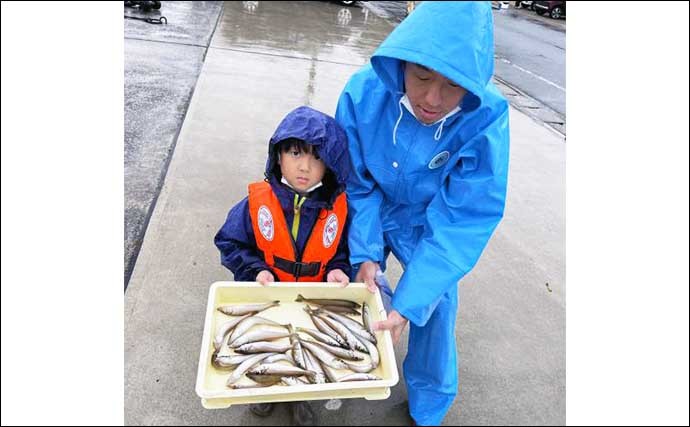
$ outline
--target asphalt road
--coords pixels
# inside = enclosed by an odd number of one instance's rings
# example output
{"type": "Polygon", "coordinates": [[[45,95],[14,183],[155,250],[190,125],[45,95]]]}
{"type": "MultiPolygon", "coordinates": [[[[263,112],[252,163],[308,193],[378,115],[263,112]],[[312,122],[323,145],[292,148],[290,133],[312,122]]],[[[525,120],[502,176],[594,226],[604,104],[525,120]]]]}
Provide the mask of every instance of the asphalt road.
{"type": "Polygon", "coordinates": [[[566,81],[565,74],[565,20],[553,20],[547,17],[540,17],[531,11],[511,8],[494,12],[495,62],[495,74],[499,77],[565,117],[566,112],[565,107],[566,81]]]}

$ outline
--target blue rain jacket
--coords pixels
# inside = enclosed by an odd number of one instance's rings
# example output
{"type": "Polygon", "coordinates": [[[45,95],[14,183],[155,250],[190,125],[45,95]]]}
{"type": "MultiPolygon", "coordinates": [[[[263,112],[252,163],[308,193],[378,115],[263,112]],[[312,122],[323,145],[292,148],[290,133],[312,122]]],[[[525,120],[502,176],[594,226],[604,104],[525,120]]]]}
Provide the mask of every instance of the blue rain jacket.
{"type": "Polygon", "coordinates": [[[354,266],[368,260],[379,262],[383,268],[387,254],[392,251],[405,270],[394,292],[392,307],[411,321],[408,353],[404,366],[412,417],[421,425],[439,425],[457,392],[457,373],[454,330],[457,307],[457,282],[473,268],[503,214],[507,182],[509,150],[508,104],[491,81],[493,70],[493,18],[489,2],[424,2],[392,32],[376,51],[368,64],[351,77],[339,99],[336,118],[348,135],[352,172],[348,181],[348,198],[351,223],[349,234],[350,261],[354,266]],[[467,89],[458,112],[432,125],[421,124],[401,103],[404,92],[403,61],[421,64],[438,72],[467,89]]]}
{"type": "MultiPolygon", "coordinates": [[[[285,139],[294,138],[300,139],[316,147],[317,152],[331,173],[330,178],[328,171],[323,186],[311,192],[300,210],[300,221],[296,244],[297,250],[302,253],[321,208],[331,207],[338,195],[344,191],[350,168],[346,134],[333,118],[310,108],[302,106],[292,111],[283,119],[270,140],[265,175],[280,203],[287,223],[290,228],[294,218],[293,206],[295,191],[280,182],[281,177],[277,159],[277,144],[285,139]]],[[[248,197],[246,197],[229,211],[226,221],[216,235],[214,241],[220,251],[221,263],[233,272],[235,281],[254,281],[261,270],[270,270],[263,258],[262,252],[257,248],[249,211],[248,197]]],[[[348,226],[346,225],[335,257],[327,264],[326,274],[334,269],[339,269],[350,275],[351,269],[348,258],[347,233],[348,226]]]]}

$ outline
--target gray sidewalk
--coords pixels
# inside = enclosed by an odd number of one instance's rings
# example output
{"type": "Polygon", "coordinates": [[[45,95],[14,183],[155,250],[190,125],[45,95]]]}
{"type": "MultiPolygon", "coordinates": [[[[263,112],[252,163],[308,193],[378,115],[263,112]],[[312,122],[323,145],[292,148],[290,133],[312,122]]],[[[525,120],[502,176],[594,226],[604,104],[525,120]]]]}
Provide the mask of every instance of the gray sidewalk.
{"type": "MultiPolygon", "coordinates": [[[[370,54],[392,29],[391,24],[358,8],[343,8],[326,2],[227,2],[209,47],[125,296],[125,423],[129,425],[289,425],[284,406],[267,419],[255,418],[243,405],[223,410],[204,410],[194,390],[209,286],[217,280],[231,280],[231,274],[220,265],[213,237],[231,206],[245,196],[247,183],[262,178],[268,139],[283,116],[297,105],[307,104],[333,115],[337,98],[348,77],[368,60],[370,54]]],[[[564,140],[511,107],[511,160],[506,215],[476,268],[461,282],[457,337],[459,345],[460,391],[445,421],[446,425],[524,424],[563,425],[565,421],[565,150],[564,140]]],[[[329,411],[317,405],[321,425],[403,425],[408,422],[404,407],[407,393],[402,379],[385,401],[345,400],[338,411],[329,411]]],[[[405,351],[405,336],[396,350],[399,368],[405,351]]],[[[394,284],[401,269],[391,268],[394,284]]]]}
{"type": "Polygon", "coordinates": [[[124,174],[125,182],[125,266],[124,279],[126,288],[152,212],[158,195],[199,74],[222,8],[222,2],[182,2],[164,2],[161,10],[153,10],[146,13],[135,8],[124,7],[125,16],[156,18],[165,16],[168,22],[164,25],[155,25],[138,20],[124,19],[125,49],[125,104],[124,108],[125,136],[124,174]]]}

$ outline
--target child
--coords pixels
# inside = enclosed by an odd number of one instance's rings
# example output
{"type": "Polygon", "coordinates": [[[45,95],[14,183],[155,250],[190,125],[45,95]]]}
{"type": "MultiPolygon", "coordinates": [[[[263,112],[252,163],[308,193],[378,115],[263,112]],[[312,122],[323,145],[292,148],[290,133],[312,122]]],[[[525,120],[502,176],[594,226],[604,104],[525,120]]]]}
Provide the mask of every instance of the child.
{"type": "MultiPolygon", "coordinates": [[[[248,184],[249,196],[232,208],[225,223],[215,237],[215,243],[221,253],[221,263],[233,272],[235,281],[256,281],[264,285],[274,281],[293,282],[340,282],[343,287],[348,284],[351,271],[348,258],[346,231],[347,203],[344,190],[350,167],[346,134],[333,118],[304,105],[292,111],[283,120],[270,140],[264,181],[248,184]]],[[[311,425],[315,422],[313,411],[306,401],[291,403],[294,422],[298,425],[311,425]]],[[[252,412],[260,416],[268,416],[273,409],[273,404],[250,405],[252,412]]]]}

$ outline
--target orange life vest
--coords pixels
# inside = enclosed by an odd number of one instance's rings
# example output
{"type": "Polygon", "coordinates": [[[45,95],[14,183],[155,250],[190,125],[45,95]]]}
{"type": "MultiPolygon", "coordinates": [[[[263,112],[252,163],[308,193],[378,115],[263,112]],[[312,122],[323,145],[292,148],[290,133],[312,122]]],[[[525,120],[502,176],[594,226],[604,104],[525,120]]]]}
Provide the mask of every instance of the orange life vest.
{"type": "Polygon", "coordinates": [[[263,252],[265,261],[282,282],[324,282],[326,265],[336,254],[343,231],[347,215],[347,203],[345,194],[340,194],[336,199],[332,210],[322,209],[311,232],[301,257],[297,253],[296,246],[290,233],[279,201],[268,182],[263,181],[249,184],[248,189],[249,210],[257,246],[263,252]]]}

